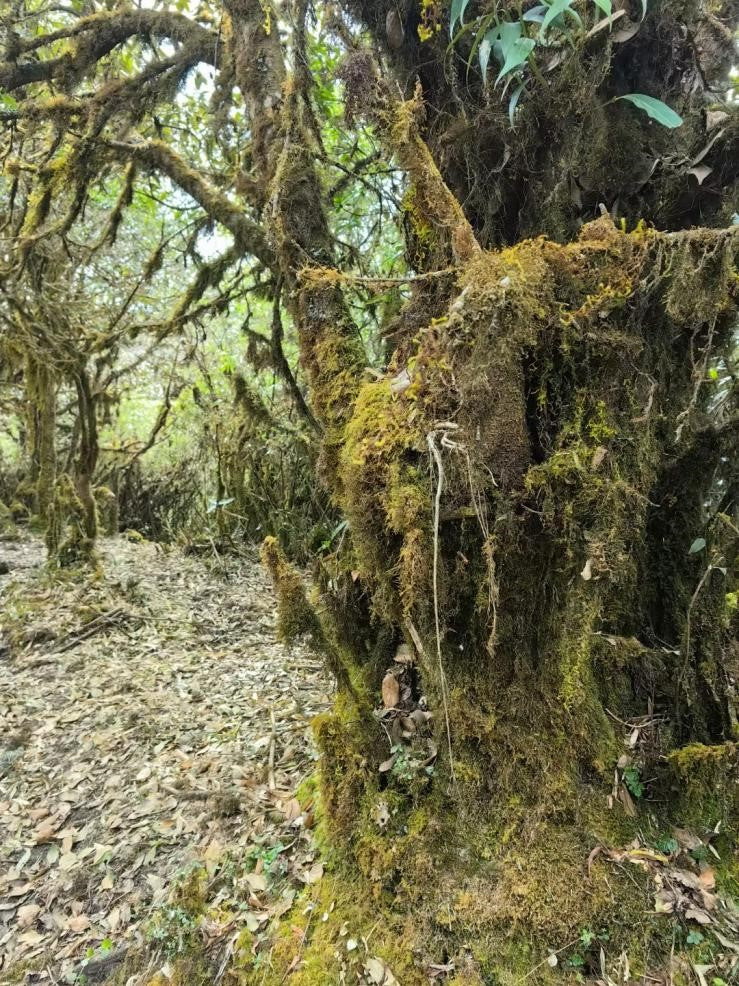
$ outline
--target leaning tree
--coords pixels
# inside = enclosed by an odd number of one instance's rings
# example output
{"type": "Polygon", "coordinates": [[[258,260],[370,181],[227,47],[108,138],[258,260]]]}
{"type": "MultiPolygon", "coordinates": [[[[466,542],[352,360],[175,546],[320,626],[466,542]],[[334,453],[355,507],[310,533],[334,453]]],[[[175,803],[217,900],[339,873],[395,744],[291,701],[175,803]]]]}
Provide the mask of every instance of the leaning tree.
{"type": "Polygon", "coordinates": [[[736,493],[737,112],[731,91],[736,5],[695,1],[490,3],[485,0],[348,0],[326,3],[229,0],[182,14],[165,2],[141,10],[126,2],[70,16],[18,1],[8,21],[0,87],[11,96],[2,115],[12,130],[10,180],[29,183],[17,262],[44,236],[53,201],[63,230],[75,226],[97,175],[162,176],[196,203],[229,243],[219,258],[203,267],[182,303],[187,310],[237,262],[249,263],[255,290],[284,306],[297,332],[308,403],[294,378],[289,386],[320,447],[317,471],[347,523],[336,550],[320,562],[312,601],[274,543],[264,545],[286,635],[309,633],[337,677],[336,709],[317,723],[322,826],[340,882],[313,938],[283,938],[254,981],[334,982],[341,962],[328,932],[349,912],[373,937],[372,982],[426,982],[429,973],[465,984],[575,979],[674,981],[692,965],[729,968],[735,912],[712,890],[736,891],[737,790],[736,493]],[[353,182],[378,165],[402,169],[407,277],[372,279],[342,264],[327,173],[326,126],[342,93],[344,132],[359,150],[369,133],[380,152],[354,154],[345,169],[353,182]],[[404,301],[383,323],[384,363],[372,372],[356,314],[356,292],[394,290],[404,301]],[[206,148],[195,143],[182,117],[184,103],[214,125],[206,148]],[[213,71],[207,108],[186,82],[203,63],[213,71]],[[690,920],[719,933],[688,959],[690,920]],[[47,155],[29,170],[22,151],[30,137],[47,140],[47,155]]]}

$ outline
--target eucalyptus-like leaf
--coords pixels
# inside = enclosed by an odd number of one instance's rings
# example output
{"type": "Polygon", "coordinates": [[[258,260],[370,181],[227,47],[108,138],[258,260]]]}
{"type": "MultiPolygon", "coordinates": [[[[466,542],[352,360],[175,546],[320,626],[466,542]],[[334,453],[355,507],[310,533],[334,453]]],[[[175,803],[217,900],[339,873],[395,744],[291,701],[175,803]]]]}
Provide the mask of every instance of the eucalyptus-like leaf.
{"type": "Polygon", "coordinates": [[[546,4],[539,4],[527,10],[523,15],[522,20],[525,22],[541,23],[544,19],[548,8],[546,4]]]}
{"type": "Polygon", "coordinates": [[[525,88],[525,83],[521,83],[514,91],[509,102],[508,113],[510,124],[513,125],[515,113],[519,99],[525,88]]]}
{"type": "Polygon", "coordinates": [[[488,32],[482,40],[479,47],[479,59],[483,82],[486,80],[488,65],[493,42],[497,36],[497,31],[488,32]]]}
{"type": "Polygon", "coordinates": [[[469,2],[469,0],[453,0],[450,12],[450,37],[453,37],[455,27],[457,23],[463,24],[464,13],[469,2]]]}
{"type": "Polygon", "coordinates": [[[640,93],[630,93],[616,98],[620,100],[625,100],[630,102],[645,113],[656,122],[667,128],[673,129],[682,125],[683,119],[665,103],[653,97],[640,93]]]}
{"type": "Polygon", "coordinates": [[[519,38],[512,47],[508,49],[503,66],[496,80],[496,84],[507,75],[514,71],[525,63],[537,43],[533,39],[525,38],[519,38]]]}
{"type": "Polygon", "coordinates": [[[541,24],[540,34],[544,35],[548,27],[558,18],[565,13],[567,13],[574,17],[581,24],[581,20],[577,12],[572,9],[572,4],[573,0],[553,0],[547,11],[541,24]]]}
{"type": "Polygon", "coordinates": [[[593,0],[596,6],[608,17],[610,17],[612,13],[612,0],[593,0]]]}

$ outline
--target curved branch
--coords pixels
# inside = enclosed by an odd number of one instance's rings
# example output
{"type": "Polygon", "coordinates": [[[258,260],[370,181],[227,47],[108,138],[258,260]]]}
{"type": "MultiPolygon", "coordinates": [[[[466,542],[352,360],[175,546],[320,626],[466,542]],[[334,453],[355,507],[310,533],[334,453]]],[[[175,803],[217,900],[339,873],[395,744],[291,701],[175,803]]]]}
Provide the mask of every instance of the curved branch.
{"type": "Polygon", "coordinates": [[[116,141],[107,141],[105,146],[124,155],[128,161],[132,159],[145,166],[161,172],[199,204],[209,216],[220,223],[231,232],[240,248],[257,258],[266,267],[272,269],[276,264],[276,258],[266,239],[260,226],[248,218],[239,206],[232,202],[225,194],[215,187],[199,172],[195,170],[168,145],[160,141],[144,141],[132,143],[116,141]]]}
{"type": "Polygon", "coordinates": [[[94,65],[118,46],[134,36],[157,37],[190,46],[202,55],[202,60],[215,64],[218,36],[183,15],[165,11],[139,10],[125,12],[96,14],[81,20],[71,28],[50,33],[34,40],[21,49],[22,54],[66,38],[80,38],[77,46],[54,58],[22,62],[12,61],[0,63],[0,88],[8,92],[33,83],[53,80],[60,76],[79,75],[94,65]]]}

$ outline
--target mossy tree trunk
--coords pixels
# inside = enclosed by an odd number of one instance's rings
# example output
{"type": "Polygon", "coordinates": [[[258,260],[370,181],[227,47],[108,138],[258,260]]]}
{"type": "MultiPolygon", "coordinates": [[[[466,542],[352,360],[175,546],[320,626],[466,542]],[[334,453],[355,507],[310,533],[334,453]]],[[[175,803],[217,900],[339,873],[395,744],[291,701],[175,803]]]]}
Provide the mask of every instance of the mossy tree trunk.
{"type": "MultiPolygon", "coordinates": [[[[532,962],[522,942],[563,943],[584,927],[606,927],[643,973],[664,958],[673,929],[643,916],[653,898],[634,892],[626,876],[595,864],[584,893],[588,857],[596,848],[664,838],[671,825],[724,826],[727,853],[736,842],[738,750],[735,625],[725,600],[735,587],[737,423],[731,369],[735,339],[737,230],[725,229],[736,201],[736,118],[725,117],[709,191],[669,162],[651,179],[643,170],[674,146],[690,161],[710,137],[710,92],[731,64],[730,10],[662,9],[648,18],[637,45],[620,47],[602,35],[572,55],[562,76],[535,93],[514,133],[506,122],[507,106],[464,76],[463,60],[448,57],[446,4],[345,3],[368,27],[404,85],[416,94],[400,101],[364,50],[351,55],[343,71],[349,114],[365,116],[410,178],[409,228],[419,273],[444,272],[419,280],[392,336],[396,343],[383,378],[367,382],[340,304],[341,278],[331,271],[319,238],[275,233],[295,296],[303,362],[310,373],[313,409],[324,428],[323,476],[348,520],[350,535],[319,573],[327,645],[340,682],[337,709],[318,725],[326,826],[356,863],[378,900],[413,918],[420,949],[443,939],[448,955],[467,956],[471,982],[490,982],[532,962]],[[636,90],[678,105],[686,120],[677,137],[613,99],[636,90]],[[402,18],[404,42],[388,44],[389,17],[402,18]],[[300,250],[300,274],[288,247],[300,250]]],[[[287,81],[279,144],[284,166],[309,139],[294,128],[300,75],[287,81]]],[[[272,165],[281,201],[321,202],[308,183],[272,165]]],[[[265,23],[253,3],[252,41],[265,23]]]]}
{"type": "Polygon", "coordinates": [[[77,459],[75,465],[75,477],[77,494],[84,507],[84,528],[87,539],[94,544],[97,533],[97,514],[93,486],[93,480],[99,452],[97,417],[97,403],[91,387],[88,372],[84,369],[79,369],[75,374],[74,378],[77,395],[79,428],[79,443],[77,459]]]}
{"type": "Polygon", "coordinates": [[[30,464],[30,479],[34,492],[34,512],[45,521],[51,501],[56,475],[56,384],[50,369],[29,355],[26,361],[25,380],[27,407],[27,435],[30,464]]]}

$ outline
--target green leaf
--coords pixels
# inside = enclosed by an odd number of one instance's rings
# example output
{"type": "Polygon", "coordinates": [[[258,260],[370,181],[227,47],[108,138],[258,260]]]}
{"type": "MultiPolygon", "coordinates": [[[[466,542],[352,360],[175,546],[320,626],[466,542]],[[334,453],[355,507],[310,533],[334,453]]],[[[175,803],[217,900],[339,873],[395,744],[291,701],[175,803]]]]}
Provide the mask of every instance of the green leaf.
{"type": "MultiPolygon", "coordinates": [[[[476,32],[475,37],[472,44],[467,62],[467,76],[469,76],[469,72],[475,55],[482,41],[495,18],[493,14],[483,17],[476,32]]],[[[497,30],[496,27],[491,30],[497,30]]]]}
{"type": "Polygon", "coordinates": [[[522,37],[522,22],[505,22],[500,25],[500,39],[503,61],[503,65],[496,79],[496,85],[505,77],[525,63],[536,43],[533,39],[522,37]]]}
{"type": "Polygon", "coordinates": [[[539,4],[531,8],[524,13],[522,19],[525,22],[530,22],[541,23],[548,9],[547,5],[543,4],[539,4]]]}
{"type": "Polygon", "coordinates": [[[462,24],[465,10],[470,0],[453,0],[450,13],[450,37],[453,36],[455,27],[458,21],[462,24]]]}
{"type": "Polygon", "coordinates": [[[570,8],[573,0],[554,0],[554,2],[550,5],[544,18],[541,24],[541,33],[544,34],[551,23],[558,17],[570,8]]]}
{"type": "Polygon", "coordinates": [[[592,0],[595,4],[606,16],[610,16],[612,12],[612,0],[592,0]]]}
{"type": "Polygon", "coordinates": [[[515,90],[512,95],[509,103],[508,114],[511,125],[513,125],[516,108],[521,95],[525,87],[525,83],[521,83],[515,90]]]}
{"type": "Polygon", "coordinates": [[[682,125],[683,121],[678,114],[662,101],[641,93],[631,93],[616,98],[620,100],[626,100],[645,112],[649,117],[667,128],[673,129],[682,125]]]}
{"type": "Polygon", "coordinates": [[[493,44],[499,38],[499,29],[496,28],[486,33],[479,46],[479,58],[483,81],[486,81],[487,70],[491,51],[493,44]]]}
{"type": "Polygon", "coordinates": [[[706,540],[701,537],[697,537],[692,543],[689,550],[689,554],[694,554],[699,552],[706,547],[706,540]]]}
{"type": "Polygon", "coordinates": [[[645,789],[641,777],[640,771],[638,767],[631,766],[624,769],[623,774],[623,779],[625,784],[632,796],[638,799],[642,797],[645,789]]]}

